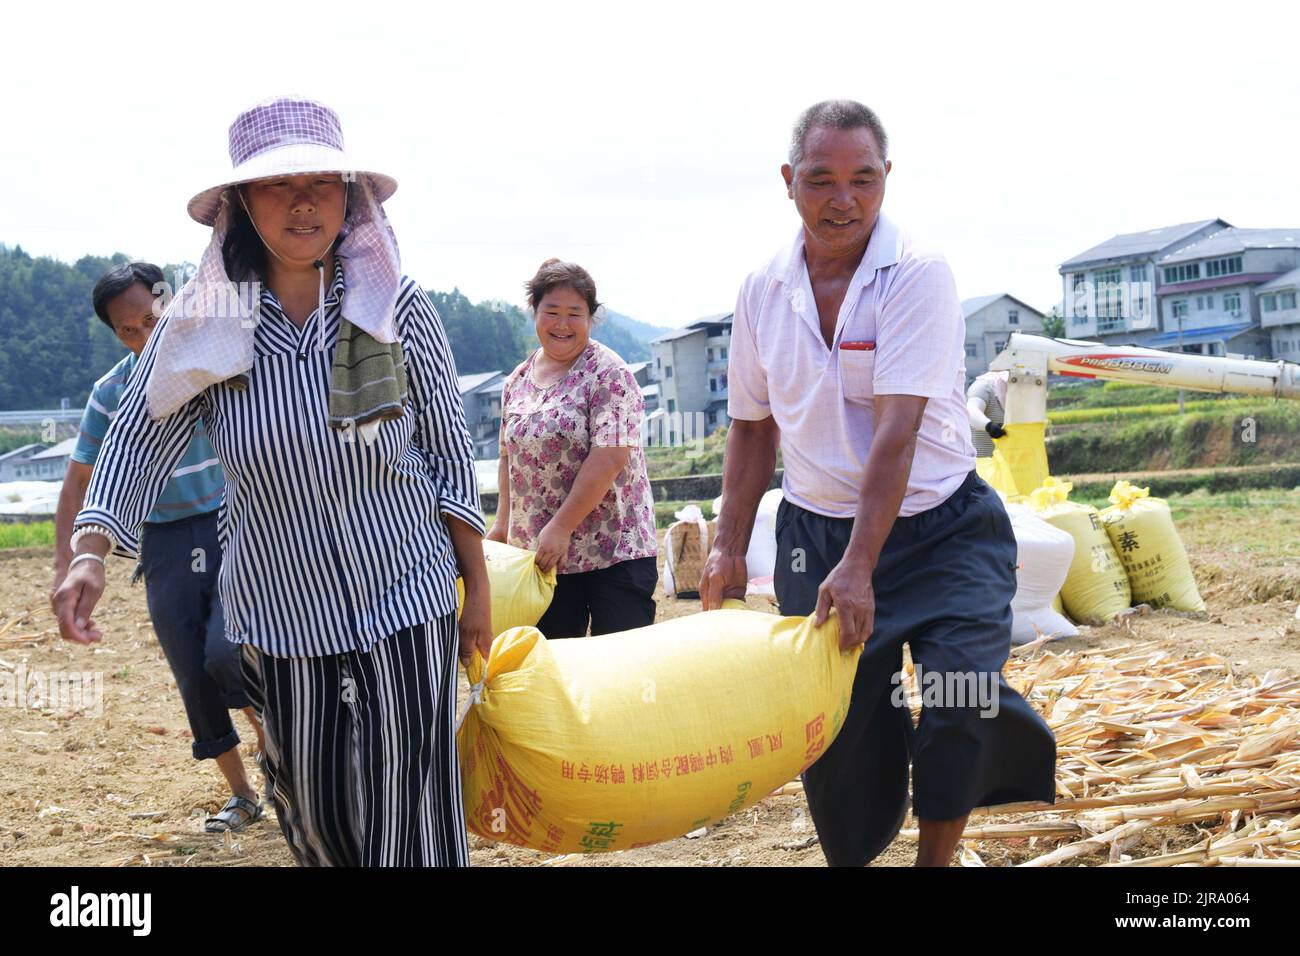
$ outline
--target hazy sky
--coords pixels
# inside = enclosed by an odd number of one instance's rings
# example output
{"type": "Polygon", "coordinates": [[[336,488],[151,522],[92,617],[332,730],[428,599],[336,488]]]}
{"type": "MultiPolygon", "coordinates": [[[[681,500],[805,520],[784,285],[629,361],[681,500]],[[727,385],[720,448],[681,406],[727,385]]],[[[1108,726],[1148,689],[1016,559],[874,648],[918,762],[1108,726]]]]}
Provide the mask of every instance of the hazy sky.
{"type": "Polygon", "coordinates": [[[1300,226],[1300,83],[1295,4],[1011,4],[727,3],[635,4],[491,3],[470,10],[383,2],[294,5],[236,0],[202,13],[172,3],[78,8],[62,2],[5,8],[1,242],[66,260],[118,251],[158,261],[198,260],[209,234],[184,214],[187,199],[228,172],[227,129],[236,112],[272,94],[291,92],[316,96],[339,110],[350,150],[400,180],[389,208],[407,271],[427,287],[522,302],[521,286],[545,257],[560,256],[588,266],[611,308],[670,327],[733,307],[740,280],[793,234],[798,219],[779,178],[790,127],[800,108],[830,96],[860,99],[879,112],[892,140],[886,211],[949,256],[963,298],[1005,290],[1044,310],[1061,297],[1058,262],[1116,233],[1217,216],[1242,226],[1300,226]]]}

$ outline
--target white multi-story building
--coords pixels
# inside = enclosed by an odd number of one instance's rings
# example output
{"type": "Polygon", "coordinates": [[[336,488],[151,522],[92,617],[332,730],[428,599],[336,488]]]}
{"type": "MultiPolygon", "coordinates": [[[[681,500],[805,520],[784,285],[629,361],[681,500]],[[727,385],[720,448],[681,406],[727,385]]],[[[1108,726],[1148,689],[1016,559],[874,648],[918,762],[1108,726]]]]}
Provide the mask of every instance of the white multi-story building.
{"type": "Polygon", "coordinates": [[[1300,229],[1250,229],[1230,227],[1176,249],[1160,258],[1159,313],[1162,331],[1145,344],[1158,348],[1178,349],[1212,355],[1241,355],[1260,358],[1283,357],[1274,347],[1278,341],[1290,341],[1291,335],[1272,332],[1294,322],[1294,285],[1287,300],[1287,289],[1273,284],[1300,267],[1300,229]],[[1278,301],[1290,301],[1291,319],[1278,315],[1278,301]]]}
{"type": "Polygon", "coordinates": [[[1162,281],[1158,264],[1162,257],[1230,227],[1223,219],[1209,219],[1116,236],[1062,262],[1058,270],[1062,277],[1067,337],[1105,342],[1145,344],[1161,332],[1157,311],[1157,301],[1162,281]]]}
{"type": "Polygon", "coordinates": [[[651,342],[654,367],[652,378],[658,385],[658,409],[647,417],[647,441],[657,444],[677,444],[706,436],[729,421],[726,411],[728,392],[727,370],[733,313],[723,313],[704,318],[666,334],[651,342]]]}
{"type": "Polygon", "coordinates": [[[1240,355],[1259,358],[1294,357],[1300,345],[1294,301],[1296,271],[1300,269],[1300,229],[1252,229],[1233,227],[1220,218],[1117,236],[1060,264],[1065,294],[1066,336],[1115,343],[1134,343],[1154,348],[1214,355],[1240,355]]]}
{"type": "Polygon", "coordinates": [[[1297,296],[1300,292],[1300,268],[1296,268],[1257,287],[1255,291],[1262,329],[1271,336],[1272,357],[1300,363],[1300,313],[1297,309],[1297,296]]]}

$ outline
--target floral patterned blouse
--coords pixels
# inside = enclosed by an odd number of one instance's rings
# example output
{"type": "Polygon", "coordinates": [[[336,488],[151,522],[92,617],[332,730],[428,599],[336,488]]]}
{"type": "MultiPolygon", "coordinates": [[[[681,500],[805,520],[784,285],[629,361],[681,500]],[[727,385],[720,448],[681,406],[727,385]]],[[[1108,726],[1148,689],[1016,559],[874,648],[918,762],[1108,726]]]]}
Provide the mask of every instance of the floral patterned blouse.
{"type": "Polygon", "coordinates": [[[556,569],[561,573],[581,573],[656,554],[654,507],[640,435],[644,407],[640,389],[632,373],[617,353],[593,339],[562,380],[544,388],[535,383],[531,372],[540,349],[511,373],[503,388],[501,441],[503,452],[508,455],[509,499],[508,542],[517,547],[534,549],[538,535],[562,505],[593,445],[607,447],[632,446],[632,454],[604,497],[574,530],[567,555],[556,569]]]}

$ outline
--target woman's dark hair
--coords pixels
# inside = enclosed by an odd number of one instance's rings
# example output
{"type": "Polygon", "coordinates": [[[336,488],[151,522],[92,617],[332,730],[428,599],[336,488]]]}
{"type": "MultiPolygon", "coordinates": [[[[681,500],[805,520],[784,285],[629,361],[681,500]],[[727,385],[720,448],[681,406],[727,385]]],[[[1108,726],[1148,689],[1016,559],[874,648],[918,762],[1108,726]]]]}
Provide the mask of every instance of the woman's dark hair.
{"type": "Polygon", "coordinates": [[[601,304],[597,300],[597,294],[595,282],[587,271],[576,263],[564,262],[557,258],[551,258],[544,262],[539,268],[536,274],[525,286],[530,307],[535,311],[545,296],[556,288],[565,287],[570,288],[585,300],[593,321],[601,304]]]}
{"type": "Polygon", "coordinates": [[[223,203],[227,212],[227,231],[222,246],[222,256],[227,277],[236,282],[265,279],[267,251],[255,229],[241,198],[239,186],[233,186],[226,189],[223,195],[223,203]]]}
{"type": "Polygon", "coordinates": [[[92,290],[92,302],[95,313],[109,328],[114,329],[106,307],[117,296],[124,292],[134,284],[141,283],[152,295],[160,295],[165,279],[162,271],[158,266],[148,262],[136,261],[116,266],[105,273],[99,278],[92,290]]]}
{"type": "MultiPolygon", "coordinates": [[[[254,227],[240,194],[241,186],[230,186],[223,192],[223,203],[227,210],[227,232],[222,245],[222,256],[227,276],[233,281],[238,282],[258,280],[265,281],[268,251],[254,227]]],[[[347,188],[344,226],[334,244],[335,250],[346,234],[347,222],[353,210],[355,190],[350,183],[347,188]]]]}

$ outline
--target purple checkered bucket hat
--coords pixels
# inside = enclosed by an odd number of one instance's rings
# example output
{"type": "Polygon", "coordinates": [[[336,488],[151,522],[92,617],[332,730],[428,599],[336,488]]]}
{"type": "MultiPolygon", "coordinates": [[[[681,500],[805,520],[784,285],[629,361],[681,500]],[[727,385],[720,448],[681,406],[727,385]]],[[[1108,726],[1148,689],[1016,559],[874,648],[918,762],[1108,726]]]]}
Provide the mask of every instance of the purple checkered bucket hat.
{"type": "Polygon", "coordinates": [[[351,173],[368,178],[375,200],[381,204],[395,192],[398,183],[392,177],[365,169],[346,154],[338,115],[325,104],[299,97],[277,97],[262,102],[240,114],[229,128],[229,151],[233,169],[227,180],[194,196],[186,207],[192,218],[204,225],[213,226],[220,211],[221,195],[228,187],[266,178],[324,172],[351,173]]]}

